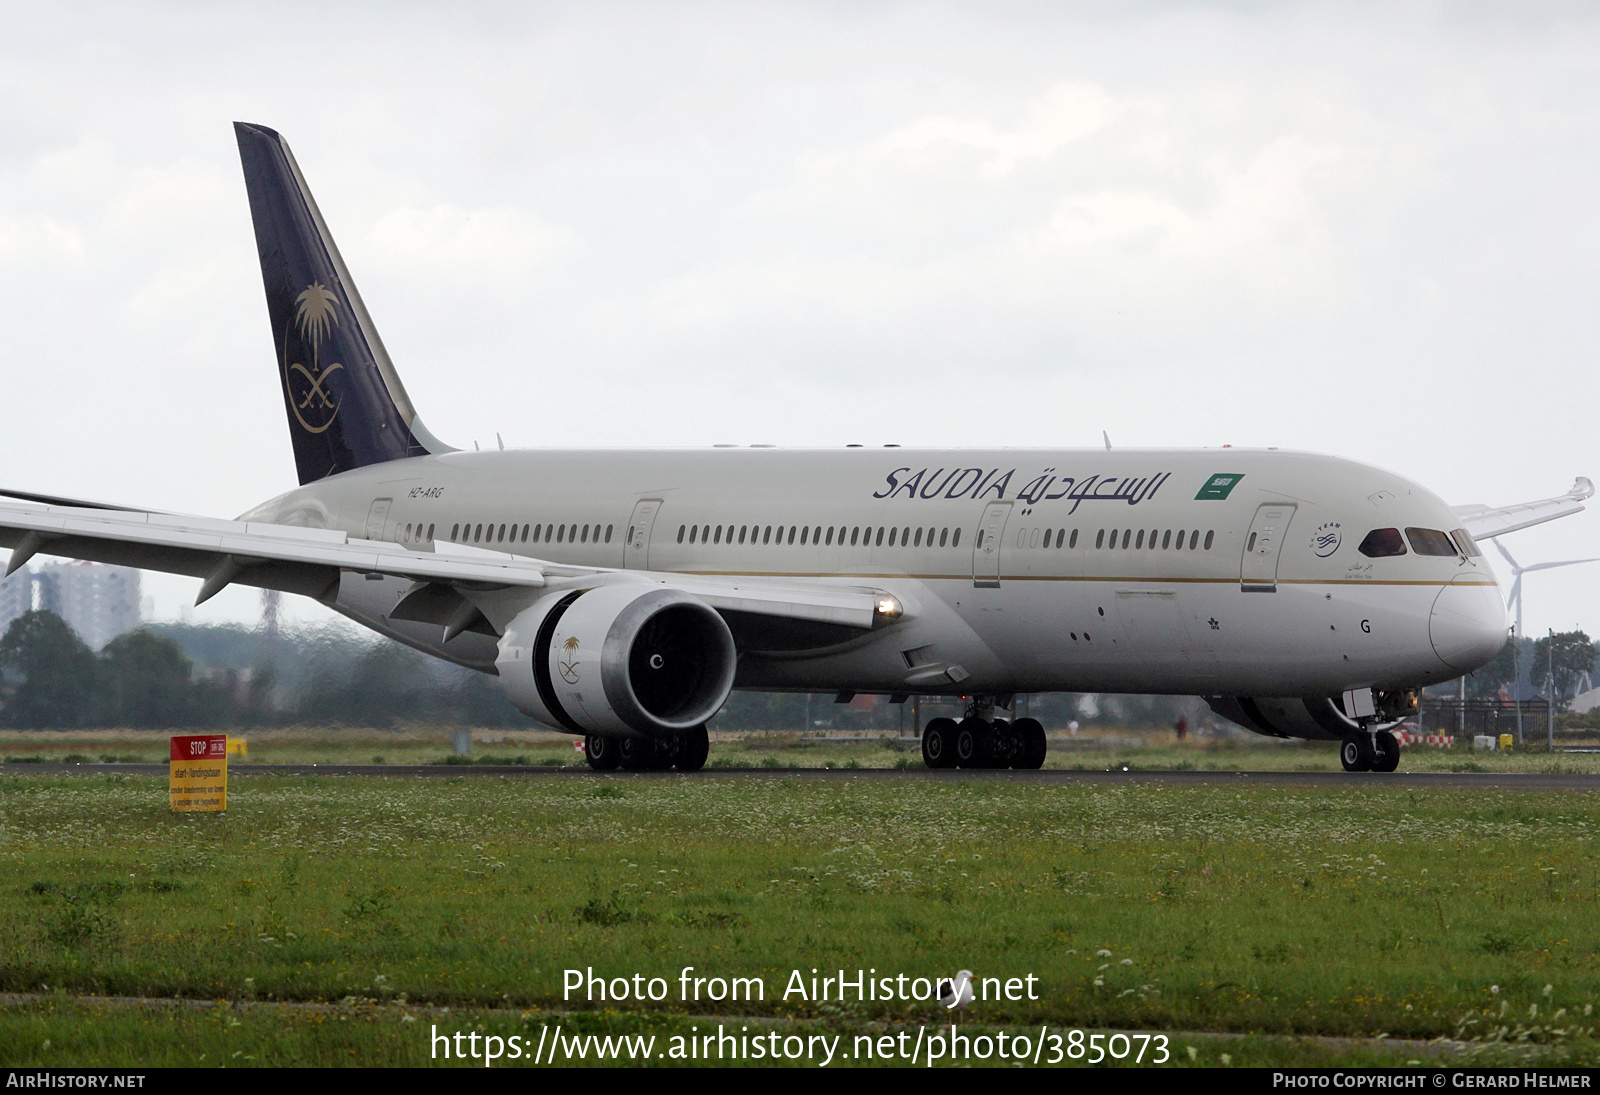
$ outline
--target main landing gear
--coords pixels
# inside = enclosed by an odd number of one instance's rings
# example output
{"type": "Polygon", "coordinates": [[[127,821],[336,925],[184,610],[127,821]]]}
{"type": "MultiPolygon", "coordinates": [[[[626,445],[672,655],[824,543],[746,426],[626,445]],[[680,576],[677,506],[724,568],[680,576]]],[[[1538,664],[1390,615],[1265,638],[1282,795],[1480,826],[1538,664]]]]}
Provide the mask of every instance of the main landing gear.
{"type": "Polygon", "coordinates": [[[709,740],[705,726],[700,726],[676,735],[658,739],[614,738],[590,735],[585,738],[585,753],[589,766],[596,771],[611,771],[619,768],[630,771],[658,771],[676,768],[681,771],[697,771],[704,767],[709,751],[709,740]]]}
{"type": "Polygon", "coordinates": [[[1012,722],[993,716],[998,709],[994,703],[976,701],[969,706],[967,717],[959,721],[943,717],[930,720],[922,731],[922,749],[925,765],[931,769],[963,768],[968,769],[1037,769],[1042,767],[1047,750],[1044,728],[1036,719],[1024,718],[1012,722]]]}
{"type": "Polygon", "coordinates": [[[1373,771],[1386,773],[1395,771],[1399,764],[1401,749],[1396,737],[1387,730],[1371,731],[1363,730],[1349,733],[1341,742],[1340,757],[1344,769],[1349,772],[1373,771]]]}

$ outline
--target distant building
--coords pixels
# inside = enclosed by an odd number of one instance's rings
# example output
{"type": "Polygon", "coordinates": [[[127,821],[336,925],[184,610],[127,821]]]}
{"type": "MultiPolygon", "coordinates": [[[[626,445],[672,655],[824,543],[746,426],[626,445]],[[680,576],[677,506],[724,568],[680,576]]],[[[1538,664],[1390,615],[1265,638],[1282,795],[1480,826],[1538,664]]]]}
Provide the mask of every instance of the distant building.
{"type": "Polygon", "coordinates": [[[33,608],[33,578],[29,566],[25,565],[9,577],[0,579],[0,637],[13,621],[33,608]]]}
{"type": "Polygon", "coordinates": [[[138,627],[141,622],[140,572],[136,569],[77,561],[42,565],[34,575],[38,588],[38,608],[56,613],[65,620],[91,649],[98,650],[119,635],[138,627]]]}

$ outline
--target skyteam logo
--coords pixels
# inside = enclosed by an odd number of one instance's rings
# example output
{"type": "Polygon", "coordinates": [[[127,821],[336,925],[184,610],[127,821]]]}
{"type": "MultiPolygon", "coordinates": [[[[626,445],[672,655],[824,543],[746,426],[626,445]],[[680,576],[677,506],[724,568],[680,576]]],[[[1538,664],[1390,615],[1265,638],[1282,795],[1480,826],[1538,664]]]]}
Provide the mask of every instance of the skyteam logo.
{"type": "Polygon", "coordinates": [[[1326,558],[1337,552],[1342,540],[1340,522],[1327,522],[1316,528],[1311,541],[1311,546],[1314,553],[1321,558],[1326,558]]]}
{"type": "Polygon", "coordinates": [[[335,293],[316,281],[297,297],[296,325],[300,335],[300,353],[309,351],[310,365],[289,360],[293,353],[289,340],[285,339],[285,382],[291,410],[302,427],[312,433],[322,433],[331,426],[339,411],[339,402],[327,385],[333,374],[345,368],[340,362],[322,366],[320,359],[320,347],[339,323],[335,293]]]}

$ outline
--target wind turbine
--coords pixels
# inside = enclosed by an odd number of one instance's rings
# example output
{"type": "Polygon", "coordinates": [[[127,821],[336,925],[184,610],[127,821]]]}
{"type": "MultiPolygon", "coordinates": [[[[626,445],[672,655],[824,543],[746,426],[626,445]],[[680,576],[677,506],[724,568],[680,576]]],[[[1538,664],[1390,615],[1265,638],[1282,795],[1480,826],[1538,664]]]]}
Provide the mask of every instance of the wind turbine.
{"type": "MultiPolygon", "coordinates": [[[[1522,604],[1522,580],[1525,573],[1600,560],[1596,558],[1541,563],[1524,567],[1517,563],[1505,547],[1495,538],[1495,546],[1512,568],[1513,582],[1507,600],[1508,607],[1515,602],[1515,629],[1513,635],[1513,669],[1517,679],[1513,683],[1513,698],[1516,706],[1517,742],[1520,748],[1523,740],[1520,698],[1520,668],[1516,643],[1523,635],[1522,604]]],[[[1550,699],[1553,711],[1554,697],[1550,699]]]]}
{"type": "Polygon", "coordinates": [[[1520,638],[1523,634],[1522,605],[1522,580],[1525,573],[1590,562],[1600,561],[1600,557],[1585,559],[1540,563],[1524,567],[1519,565],[1497,538],[1494,542],[1497,549],[1511,566],[1513,581],[1507,600],[1508,608],[1515,604],[1516,636],[1520,638]]]}

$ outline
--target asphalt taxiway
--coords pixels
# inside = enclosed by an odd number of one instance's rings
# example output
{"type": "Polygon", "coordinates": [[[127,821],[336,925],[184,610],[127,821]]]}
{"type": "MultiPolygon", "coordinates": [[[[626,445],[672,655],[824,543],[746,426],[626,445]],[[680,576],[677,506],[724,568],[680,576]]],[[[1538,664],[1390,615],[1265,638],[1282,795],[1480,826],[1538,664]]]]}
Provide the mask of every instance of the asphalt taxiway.
{"type": "MultiPolygon", "coordinates": [[[[980,781],[1057,785],[1111,785],[1135,783],[1186,786],[1206,785],[1326,788],[1467,789],[1541,791],[1600,791],[1600,773],[1454,773],[1424,772],[1366,773],[1283,771],[1188,771],[1127,769],[959,770],[832,768],[707,768],[700,772],[594,772],[586,768],[521,765],[345,765],[233,763],[228,770],[232,779],[260,776],[308,776],[551,779],[782,779],[812,781],[980,781]]],[[[117,775],[166,776],[167,764],[47,763],[0,763],[0,775],[117,775]]]]}

